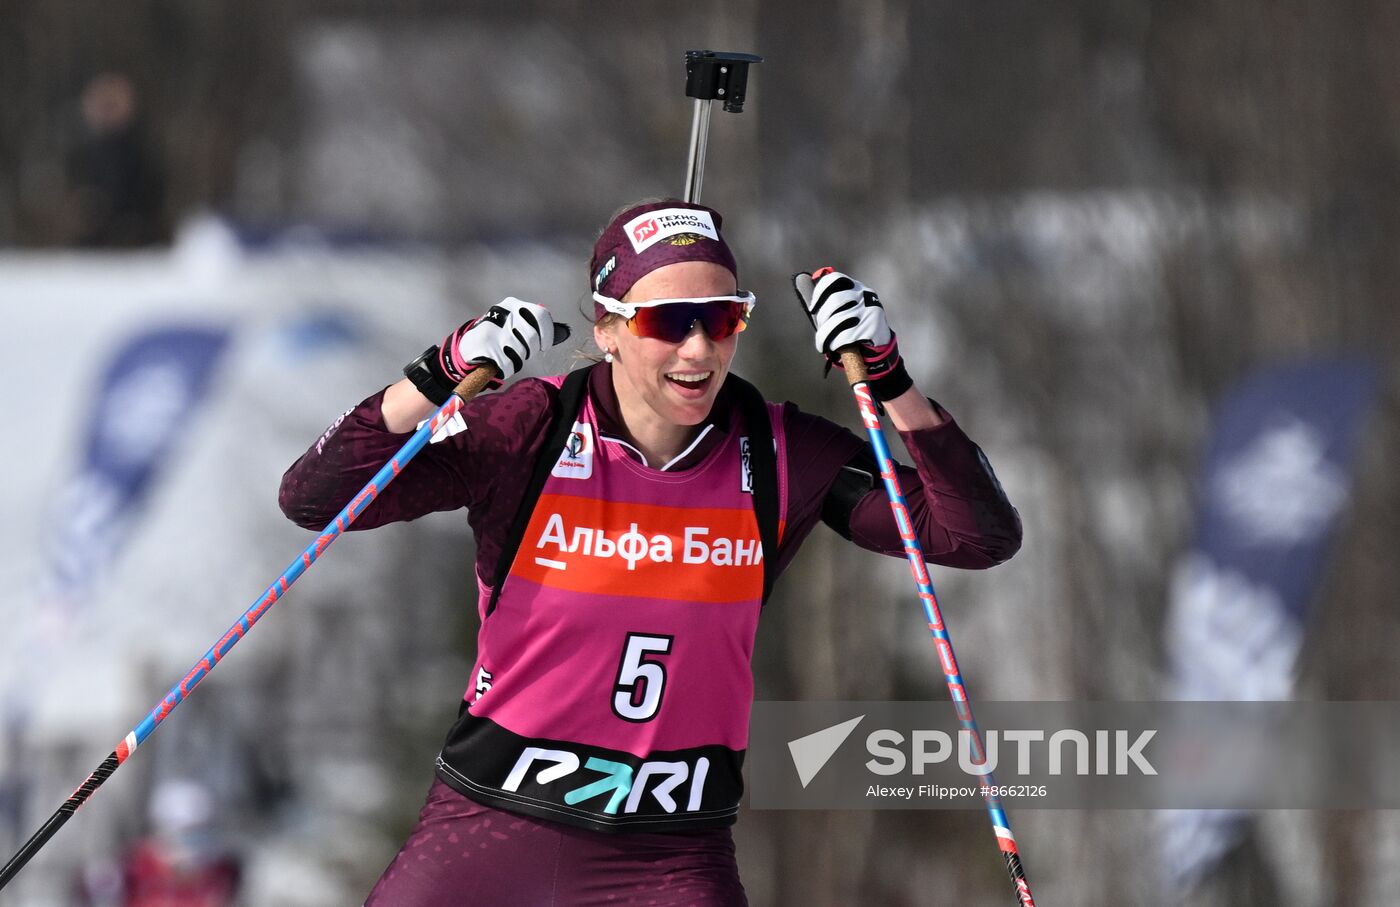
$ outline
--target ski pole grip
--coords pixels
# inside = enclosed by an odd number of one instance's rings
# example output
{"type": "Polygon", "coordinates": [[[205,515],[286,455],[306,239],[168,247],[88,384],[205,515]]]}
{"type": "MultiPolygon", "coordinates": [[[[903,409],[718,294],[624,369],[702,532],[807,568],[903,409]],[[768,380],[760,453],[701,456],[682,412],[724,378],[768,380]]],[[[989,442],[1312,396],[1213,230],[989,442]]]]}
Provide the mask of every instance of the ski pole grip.
{"type": "Polygon", "coordinates": [[[454,389],[453,393],[459,397],[465,402],[469,401],[482,391],[492,379],[497,376],[497,369],[492,365],[483,365],[470,371],[454,389]]]}
{"type": "MultiPolygon", "coordinates": [[[[490,381],[499,375],[498,369],[493,364],[484,364],[470,371],[458,385],[454,388],[453,393],[461,398],[464,402],[469,401],[486,387],[490,381]]],[[[571,335],[571,329],[566,324],[556,323],[553,327],[551,345],[557,345],[566,341],[571,335]]]]}
{"type": "Polygon", "coordinates": [[[847,380],[851,386],[867,381],[868,375],[866,364],[862,355],[855,345],[849,345],[839,349],[838,351],[847,380]]]}

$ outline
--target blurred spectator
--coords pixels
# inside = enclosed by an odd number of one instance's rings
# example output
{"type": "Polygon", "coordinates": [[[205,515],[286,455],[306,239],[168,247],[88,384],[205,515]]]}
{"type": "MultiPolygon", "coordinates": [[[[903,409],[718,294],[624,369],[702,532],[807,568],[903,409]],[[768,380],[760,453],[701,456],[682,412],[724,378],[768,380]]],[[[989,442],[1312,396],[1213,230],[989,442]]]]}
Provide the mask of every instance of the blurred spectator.
{"type": "Polygon", "coordinates": [[[169,238],[163,215],[164,177],[146,144],[136,88],[130,78],[123,73],[109,72],[94,77],[83,90],[81,101],[81,127],[66,164],[72,211],[72,241],[83,247],[131,247],[149,245],[169,238]]]}
{"type": "Polygon", "coordinates": [[[150,834],[130,850],[120,864],[104,863],[87,868],[80,881],[77,902],[82,907],[228,907],[235,904],[241,877],[240,859],[217,836],[215,822],[217,811],[213,795],[199,782],[178,779],[159,783],[153,792],[149,806],[150,834]]]}

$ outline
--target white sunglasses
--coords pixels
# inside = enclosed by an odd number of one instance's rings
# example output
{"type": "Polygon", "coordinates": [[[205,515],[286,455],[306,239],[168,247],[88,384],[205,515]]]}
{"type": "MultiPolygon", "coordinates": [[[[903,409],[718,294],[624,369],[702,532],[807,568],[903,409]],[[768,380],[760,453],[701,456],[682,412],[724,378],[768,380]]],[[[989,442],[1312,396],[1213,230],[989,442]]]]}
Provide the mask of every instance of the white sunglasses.
{"type": "Polygon", "coordinates": [[[734,302],[746,305],[746,311],[750,311],[756,304],[756,297],[752,292],[740,290],[736,295],[713,296],[709,297],[663,298],[634,303],[628,303],[608,297],[596,292],[592,294],[593,299],[604,307],[608,311],[629,318],[634,317],[638,309],[681,303],[689,303],[700,304],[714,302],[734,302]]]}

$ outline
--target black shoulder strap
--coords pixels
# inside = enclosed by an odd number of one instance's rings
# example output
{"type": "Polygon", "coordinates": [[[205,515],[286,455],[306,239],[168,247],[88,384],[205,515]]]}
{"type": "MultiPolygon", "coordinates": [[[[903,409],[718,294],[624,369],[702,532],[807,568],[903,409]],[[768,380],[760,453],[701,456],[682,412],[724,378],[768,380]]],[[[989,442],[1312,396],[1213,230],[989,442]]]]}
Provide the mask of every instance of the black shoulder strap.
{"type": "Polygon", "coordinates": [[[725,383],[735,394],[747,433],[753,504],[758,524],[763,553],[764,576],[763,601],[766,605],[776,579],[776,561],[778,549],[778,524],[779,516],[777,467],[772,426],[766,402],[761,394],[753,385],[732,373],[725,383]]]}
{"type": "Polygon", "coordinates": [[[543,444],[540,449],[524,494],[502,546],[492,584],[492,593],[484,616],[489,617],[494,611],[506,579],[543,488],[558,458],[559,452],[568,441],[586,392],[588,377],[593,367],[589,367],[573,371],[565,379],[556,399],[556,407],[543,444]]]}
{"type": "MultiPolygon", "coordinates": [[[[763,603],[769,598],[776,578],[776,553],[778,549],[778,477],[771,422],[765,400],[754,386],[732,373],[725,383],[735,394],[748,436],[754,505],[763,552],[764,576],[763,603]]],[[[484,617],[493,613],[536,504],[561,450],[568,440],[586,393],[590,368],[575,370],[567,376],[556,399],[556,409],[537,457],[527,486],[502,547],[492,585],[492,592],[484,617]]]]}

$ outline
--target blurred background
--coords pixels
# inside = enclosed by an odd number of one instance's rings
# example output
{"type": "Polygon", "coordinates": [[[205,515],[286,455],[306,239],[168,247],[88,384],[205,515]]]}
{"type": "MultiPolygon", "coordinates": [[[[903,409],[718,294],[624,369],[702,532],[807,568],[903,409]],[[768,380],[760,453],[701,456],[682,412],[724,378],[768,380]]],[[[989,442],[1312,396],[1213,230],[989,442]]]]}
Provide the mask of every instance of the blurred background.
{"type": "MultiPolygon", "coordinates": [[[[743,115],[714,114],[704,188],[761,303],[735,367],[767,392],[858,428],[843,382],[826,380],[787,284],[792,271],[835,263],[881,291],[915,377],[982,445],[1026,523],[1023,551],[989,573],[934,572],[974,700],[1395,699],[1400,686],[1397,532],[1397,346],[1400,341],[1400,7],[1380,0],[1330,2],[778,0],[685,5],[594,2],[75,2],[8,0],[0,33],[0,361],[6,382],[0,677],[0,851],[15,850],[310,540],[276,509],[280,473],[350,405],[396,379],[403,362],[505,294],[545,303],[583,339],[587,251],[611,211],[635,198],[682,193],[692,105],[683,95],[683,51],[701,47],[759,53],[743,115]]],[[[361,902],[415,818],[474,656],[472,541],[460,513],[347,537],[1,895],[8,905],[341,905],[361,902]]],[[[1014,810],[1011,817],[1039,904],[1341,905],[1378,901],[1400,884],[1400,817],[1393,812],[1170,813],[1014,810]]],[[[748,812],[735,829],[745,883],[756,905],[1009,904],[1012,896],[981,812],[748,812]]],[[[904,565],[862,553],[819,528],[765,611],[754,669],[762,699],[942,699],[946,696],[904,565]]],[[[533,372],[567,370],[577,347],[556,353],[533,372]]]]}

